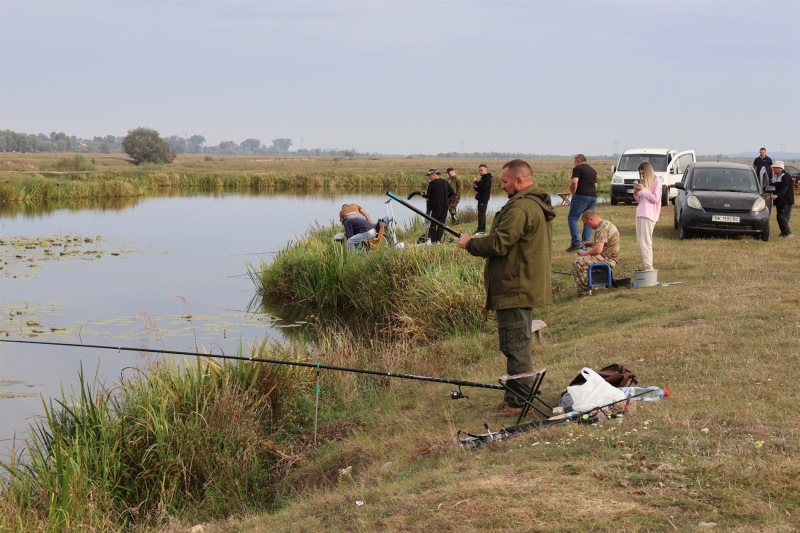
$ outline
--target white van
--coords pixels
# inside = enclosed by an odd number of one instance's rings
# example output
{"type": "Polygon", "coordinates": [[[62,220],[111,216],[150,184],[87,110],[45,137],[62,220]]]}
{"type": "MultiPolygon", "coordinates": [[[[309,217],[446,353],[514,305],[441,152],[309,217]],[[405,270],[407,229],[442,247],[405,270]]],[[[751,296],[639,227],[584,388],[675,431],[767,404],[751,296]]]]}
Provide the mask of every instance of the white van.
{"type": "Polygon", "coordinates": [[[639,180],[638,167],[642,162],[649,162],[662,183],[662,206],[666,206],[677,194],[677,190],[671,186],[680,181],[687,165],[696,161],[695,150],[679,152],[675,150],[660,148],[640,148],[627,150],[622,154],[617,164],[611,167],[613,175],[611,183],[610,201],[611,205],[616,205],[621,202],[628,204],[635,202],[633,195],[633,183],[639,180]]]}

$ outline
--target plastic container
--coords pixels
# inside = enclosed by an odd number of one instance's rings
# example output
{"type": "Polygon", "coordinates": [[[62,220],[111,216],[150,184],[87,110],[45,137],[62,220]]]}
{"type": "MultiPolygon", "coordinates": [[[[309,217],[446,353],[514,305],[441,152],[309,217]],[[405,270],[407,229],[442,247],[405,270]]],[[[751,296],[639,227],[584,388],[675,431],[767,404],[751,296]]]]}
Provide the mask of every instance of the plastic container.
{"type": "Polygon", "coordinates": [[[669,395],[664,390],[656,386],[652,386],[648,387],[623,387],[620,389],[624,393],[626,397],[630,396],[632,400],[641,401],[658,401],[669,395]]]}
{"type": "Polygon", "coordinates": [[[647,287],[656,286],[658,283],[657,276],[658,278],[658,269],[652,270],[635,270],[635,276],[637,287],[647,287]]]}

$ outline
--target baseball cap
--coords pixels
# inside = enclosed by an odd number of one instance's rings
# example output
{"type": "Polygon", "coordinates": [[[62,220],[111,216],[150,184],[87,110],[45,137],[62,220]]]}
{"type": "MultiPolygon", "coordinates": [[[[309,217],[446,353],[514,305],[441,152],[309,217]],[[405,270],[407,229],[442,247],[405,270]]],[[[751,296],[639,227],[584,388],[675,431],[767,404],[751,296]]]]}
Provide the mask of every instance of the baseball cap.
{"type": "Polygon", "coordinates": [[[448,167],[446,170],[446,172],[454,171],[455,169],[452,167],[448,167]]]}
{"type": "Polygon", "coordinates": [[[429,176],[434,174],[438,174],[438,170],[434,168],[432,168],[427,172],[426,176],[429,176]]]}
{"type": "Polygon", "coordinates": [[[772,167],[775,168],[781,168],[781,169],[785,168],[784,166],[784,162],[782,161],[775,161],[772,163],[772,167]]]}

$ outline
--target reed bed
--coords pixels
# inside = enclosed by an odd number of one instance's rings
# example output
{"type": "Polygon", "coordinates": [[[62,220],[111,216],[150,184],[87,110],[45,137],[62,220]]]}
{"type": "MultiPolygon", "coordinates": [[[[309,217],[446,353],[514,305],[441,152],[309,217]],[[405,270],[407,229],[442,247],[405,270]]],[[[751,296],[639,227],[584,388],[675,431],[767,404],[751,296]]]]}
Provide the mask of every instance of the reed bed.
{"type": "MultiPolygon", "coordinates": [[[[304,394],[311,394],[310,372],[291,367],[253,364],[246,362],[219,363],[210,359],[199,358],[193,361],[160,360],[150,362],[142,372],[112,388],[86,382],[81,370],[79,390],[45,404],[45,417],[34,424],[31,436],[9,462],[1,465],[7,474],[1,482],[0,529],[6,531],[112,530],[163,523],[170,514],[196,520],[229,516],[269,506],[288,456],[287,431],[307,426],[309,410],[299,407],[304,394]]],[[[253,349],[254,357],[297,358],[292,349],[263,344],[253,349]]]]}
{"type": "MultiPolygon", "coordinates": [[[[471,178],[477,176],[476,160],[459,160],[391,158],[380,159],[358,158],[339,160],[328,158],[250,158],[241,156],[221,158],[207,161],[198,156],[181,156],[172,165],[141,165],[134,168],[125,158],[118,155],[95,154],[90,162],[80,155],[59,159],[43,154],[15,154],[12,160],[0,153],[0,202],[62,200],[107,197],[139,197],[167,190],[260,192],[265,191],[399,190],[424,190],[427,184],[425,173],[431,167],[456,166],[466,187],[464,197],[471,197],[471,178]]],[[[566,191],[570,180],[571,160],[531,160],[536,181],[543,189],[555,192],[566,191]]],[[[608,161],[592,162],[599,171],[599,191],[608,191],[610,176],[604,169],[610,165],[608,161]]],[[[494,188],[501,195],[499,170],[505,160],[487,161],[495,175],[494,188]]]]}
{"type": "MultiPolygon", "coordinates": [[[[280,251],[270,264],[262,260],[258,266],[249,265],[248,269],[259,295],[266,300],[286,305],[334,309],[355,314],[368,324],[383,323],[393,334],[424,339],[438,338],[446,335],[479,331],[485,328],[484,298],[482,273],[484,261],[469,255],[452,244],[425,246],[409,246],[402,250],[384,246],[360,253],[352,253],[332,239],[338,227],[316,225],[302,238],[280,251]]],[[[418,235],[419,228],[410,226],[401,230],[400,235],[418,235]]]]}

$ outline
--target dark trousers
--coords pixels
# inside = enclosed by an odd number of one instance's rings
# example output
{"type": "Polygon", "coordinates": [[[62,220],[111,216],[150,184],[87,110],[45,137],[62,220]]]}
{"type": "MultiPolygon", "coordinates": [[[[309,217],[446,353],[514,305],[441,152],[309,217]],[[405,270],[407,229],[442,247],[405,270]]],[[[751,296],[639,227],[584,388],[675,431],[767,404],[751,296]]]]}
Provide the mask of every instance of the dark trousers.
{"type": "Polygon", "coordinates": [[[486,232],[486,214],[488,205],[488,201],[478,201],[477,209],[478,217],[477,232],[486,232]]]}
{"type": "MultiPolygon", "coordinates": [[[[500,349],[507,359],[507,374],[514,375],[533,371],[533,364],[531,350],[531,329],[532,315],[531,308],[512,308],[514,309],[497,310],[497,317],[500,349]]],[[[518,381],[509,381],[507,386],[524,397],[528,395],[519,387],[520,383],[530,388],[533,383],[533,378],[524,378],[518,381]]],[[[524,402],[509,392],[506,392],[504,399],[509,405],[519,407],[523,406],[524,402]]]]}
{"type": "MultiPolygon", "coordinates": [[[[444,233],[444,228],[442,225],[431,223],[429,230],[429,237],[432,242],[440,242],[444,233]]],[[[442,223],[446,222],[446,218],[448,213],[448,206],[434,208],[430,213],[431,217],[442,222],[442,223]]]]}
{"type": "Polygon", "coordinates": [[[789,222],[793,205],[775,205],[776,214],[777,220],[780,230],[781,237],[792,234],[789,226],[789,222]]]}

